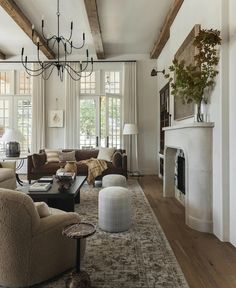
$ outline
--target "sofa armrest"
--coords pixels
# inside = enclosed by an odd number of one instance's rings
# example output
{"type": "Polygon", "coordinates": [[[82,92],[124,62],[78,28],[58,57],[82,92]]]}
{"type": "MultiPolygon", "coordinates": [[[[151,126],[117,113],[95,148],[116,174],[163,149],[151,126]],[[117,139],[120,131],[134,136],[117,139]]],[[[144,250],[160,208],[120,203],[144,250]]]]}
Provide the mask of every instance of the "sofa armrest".
{"type": "Polygon", "coordinates": [[[58,230],[58,229],[62,231],[66,226],[80,222],[80,218],[78,214],[73,212],[64,212],[66,213],[54,214],[47,217],[43,218],[40,219],[40,223],[38,228],[35,232],[35,235],[33,236],[37,236],[44,233],[49,233],[49,232],[54,230],[58,230]]]}
{"type": "Polygon", "coordinates": [[[2,161],[1,163],[0,161],[2,168],[9,168],[14,170],[15,172],[16,168],[16,161],[2,161]]]}
{"type": "Polygon", "coordinates": [[[127,154],[123,153],[122,156],[122,169],[124,173],[124,175],[127,179],[128,176],[127,171],[127,154]]]}

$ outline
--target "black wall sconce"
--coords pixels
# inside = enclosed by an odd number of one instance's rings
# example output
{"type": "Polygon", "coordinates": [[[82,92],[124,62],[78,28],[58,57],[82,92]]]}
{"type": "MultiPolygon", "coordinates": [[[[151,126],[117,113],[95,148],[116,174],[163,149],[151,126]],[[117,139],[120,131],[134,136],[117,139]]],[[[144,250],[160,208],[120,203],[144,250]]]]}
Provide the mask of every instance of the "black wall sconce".
{"type": "Polygon", "coordinates": [[[153,68],[151,72],[151,76],[157,76],[158,73],[162,73],[164,76],[165,72],[165,69],[161,70],[157,70],[156,68],[153,68]]]}

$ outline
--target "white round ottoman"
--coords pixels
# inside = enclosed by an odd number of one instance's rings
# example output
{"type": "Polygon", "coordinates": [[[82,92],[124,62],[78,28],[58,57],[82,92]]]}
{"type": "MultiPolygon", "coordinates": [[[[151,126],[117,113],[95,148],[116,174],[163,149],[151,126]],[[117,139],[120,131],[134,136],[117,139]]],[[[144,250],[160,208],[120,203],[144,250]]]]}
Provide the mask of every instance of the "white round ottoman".
{"type": "Polygon", "coordinates": [[[123,187],[115,186],[111,186],[113,187],[108,187],[103,189],[99,192],[98,213],[99,226],[102,230],[110,232],[122,232],[128,230],[130,226],[131,222],[131,194],[129,190],[123,187]]]}
{"type": "Polygon", "coordinates": [[[116,174],[108,174],[110,175],[105,175],[102,179],[102,187],[107,188],[105,187],[116,186],[127,187],[126,177],[122,175],[116,174]]]}

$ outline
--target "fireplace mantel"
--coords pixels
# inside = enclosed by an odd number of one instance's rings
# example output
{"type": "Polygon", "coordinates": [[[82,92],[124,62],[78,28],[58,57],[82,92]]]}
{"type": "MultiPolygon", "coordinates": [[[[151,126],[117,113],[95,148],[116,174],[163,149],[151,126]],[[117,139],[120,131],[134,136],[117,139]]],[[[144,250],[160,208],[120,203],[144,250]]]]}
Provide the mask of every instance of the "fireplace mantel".
{"type": "Polygon", "coordinates": [[[212,134],[214,123],[206,122],[201,123],[196,123],[184,124],[162,128],[165,132],[164,171],[164,197],[174,197],[175,193],[175,185],[174,181],[175,173],[175,163],[176,149],[183,149],[185,156],[185,182],[186,191],[185,200],[185,206],[186,224],[192,228],[204,232],[212,232],[213,223],[212,222],[212,134]]]}

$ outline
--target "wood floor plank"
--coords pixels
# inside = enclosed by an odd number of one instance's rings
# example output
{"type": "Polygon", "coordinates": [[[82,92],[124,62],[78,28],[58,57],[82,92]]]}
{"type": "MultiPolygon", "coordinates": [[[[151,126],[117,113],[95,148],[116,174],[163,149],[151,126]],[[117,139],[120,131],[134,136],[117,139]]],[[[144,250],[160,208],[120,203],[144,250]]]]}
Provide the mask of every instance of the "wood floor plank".
{"type": "Polygon", "coordinates": [[[163,187],[162,180],[155,176],[146,176],[137,178],[152,208],[160,223],[171,246],[182,269],[190,287],[191,288],[236,288],[236,248],[229,243],[222,242],[213,235],[211,234],[198,232],[188,227],[185,223],[185,209],[175,198],[164,198],[162,192],[163,187]]]}

